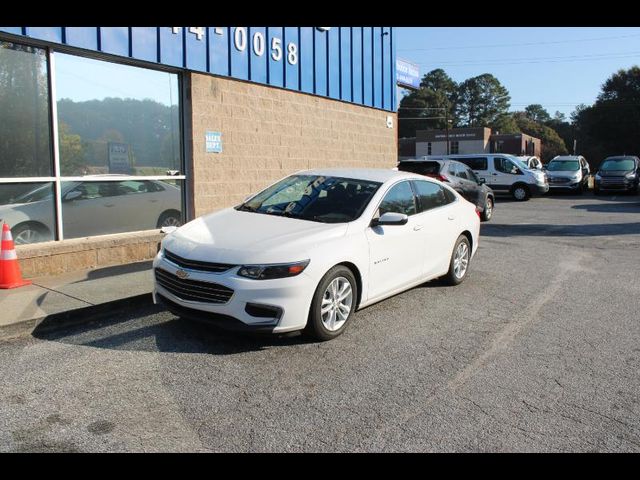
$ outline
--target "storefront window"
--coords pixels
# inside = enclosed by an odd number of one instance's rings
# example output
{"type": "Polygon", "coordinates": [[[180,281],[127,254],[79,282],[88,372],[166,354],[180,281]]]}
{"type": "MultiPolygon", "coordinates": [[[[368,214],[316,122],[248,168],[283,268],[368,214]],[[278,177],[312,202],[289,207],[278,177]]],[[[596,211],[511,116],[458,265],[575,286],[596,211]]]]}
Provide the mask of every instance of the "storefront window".
{"type": "Polygon", "coordinates": [[[72,238],[153,229],[171,225],[180,225],[182,221],[181,210],[181,194],[182,182],[169,182],[158,180],[138,180],[133,179],[117,181],[84,181],[62,182],[62,215],[65,238],[72,238]]]}
{"type": "Polygon", "coordinates": [[[2,177],[48,177],[53,175],[51,149],[47,58],[44,50],[0,41],[0,183],[2,177]]]}
{"type": "Polygon", "coordinates": [[[10,226],[15,245],[55,240],[54,188],[52,183],[1,183],[0,188],[0,222],[5,222],[10,226]]]}
{"type": "Polygon", "coordinates": [[[66,176],[78,176],[102,174],[121,174],[143,176],[181,174],[179,101],[178,78],[176,74],[123,65],[58,53],[55,56],[56,93],[61,175],[66,176]]]}

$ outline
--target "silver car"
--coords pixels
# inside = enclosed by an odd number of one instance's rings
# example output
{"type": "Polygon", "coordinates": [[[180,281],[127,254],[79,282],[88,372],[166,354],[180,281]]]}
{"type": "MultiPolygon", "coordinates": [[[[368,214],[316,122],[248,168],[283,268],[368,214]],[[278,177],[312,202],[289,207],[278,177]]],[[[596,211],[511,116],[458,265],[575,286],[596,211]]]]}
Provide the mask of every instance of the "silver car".
{"type": "MultiPolygon", "coordinates": [[[[117,181],[78,181],[62,182],[62,218],[65,238],[74,238],[115,233],[153,229],[165,226],[180,226],[182,222],[180,188],[172,184],[160,181],[130,178],[117,181]]],[[[44,184],[37,187],[12,199],[0,206],[0,219],[12,226],[12,235],[16,244],[26,244],[54,240],[55,234],[54,196],[51,184],[44,184]]]]}
{"type": "Polygon", "coordinates": [[[582,195],[584,190],[588,189],[588,180],[590,172],[589,166],[586,160],[583,156],[555,156],[545,167],[548,179],[550,191],[555,190],[561,190],[574,191],[582,195]]]}

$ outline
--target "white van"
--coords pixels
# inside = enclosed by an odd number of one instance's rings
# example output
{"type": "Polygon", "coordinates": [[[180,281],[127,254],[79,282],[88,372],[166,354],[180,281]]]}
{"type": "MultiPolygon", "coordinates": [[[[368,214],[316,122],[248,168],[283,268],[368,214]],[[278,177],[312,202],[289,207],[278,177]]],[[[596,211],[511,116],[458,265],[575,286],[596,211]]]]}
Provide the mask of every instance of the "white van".
{"type": "Polygon", "coordinates": [[[487,185],[497,194],[508,194],[517,200],[522,201],[527,200],[532,196],[542,195],[549,191],[549,186],[545,172],[531,169],[515,156],[502,153],[492,153],[488,154],[460,154],[424,157],[428,159],[447,158],[466,164],[480,179],[484,179],[487,185]]]}

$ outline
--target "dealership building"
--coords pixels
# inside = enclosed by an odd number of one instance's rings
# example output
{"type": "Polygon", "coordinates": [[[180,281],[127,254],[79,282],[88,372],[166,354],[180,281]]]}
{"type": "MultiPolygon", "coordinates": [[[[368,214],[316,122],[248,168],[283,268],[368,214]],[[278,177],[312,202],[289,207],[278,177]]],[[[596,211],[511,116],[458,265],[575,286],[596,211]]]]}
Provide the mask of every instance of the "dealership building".
{"type": "Polygon", "coordinates": [[[303,169],[329,167],[394,167],[397,161],[395,32],[392,27],[0,27],[0,218],[11,226],[24,277],[31,277],[147,260],[155,255],[161,227],[181,224],[204,214],[232,206],[284,176],[303,169]]]}

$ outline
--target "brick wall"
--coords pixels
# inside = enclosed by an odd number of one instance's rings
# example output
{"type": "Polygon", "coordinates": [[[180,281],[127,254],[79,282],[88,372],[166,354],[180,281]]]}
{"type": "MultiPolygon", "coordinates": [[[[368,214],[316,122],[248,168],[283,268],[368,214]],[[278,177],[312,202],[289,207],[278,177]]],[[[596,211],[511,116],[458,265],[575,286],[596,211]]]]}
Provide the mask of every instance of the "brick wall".
{"type": "Polygon", "coordinates": [[[191,77],[193,144],[193,168],[195,216],[200,215],[239,203],[248,195],[256,192],[286,175],[302,169],[326,167],[360,167],[393,168],[397,162],[397,119],[395,114],[324,98],[269,87],[193,73],[191,77]],[[205,131],[222,131],[222,153],[205,153],[205,131]],[[387,128],[387,115],[393,116],[393,128],[387,128]]]}

